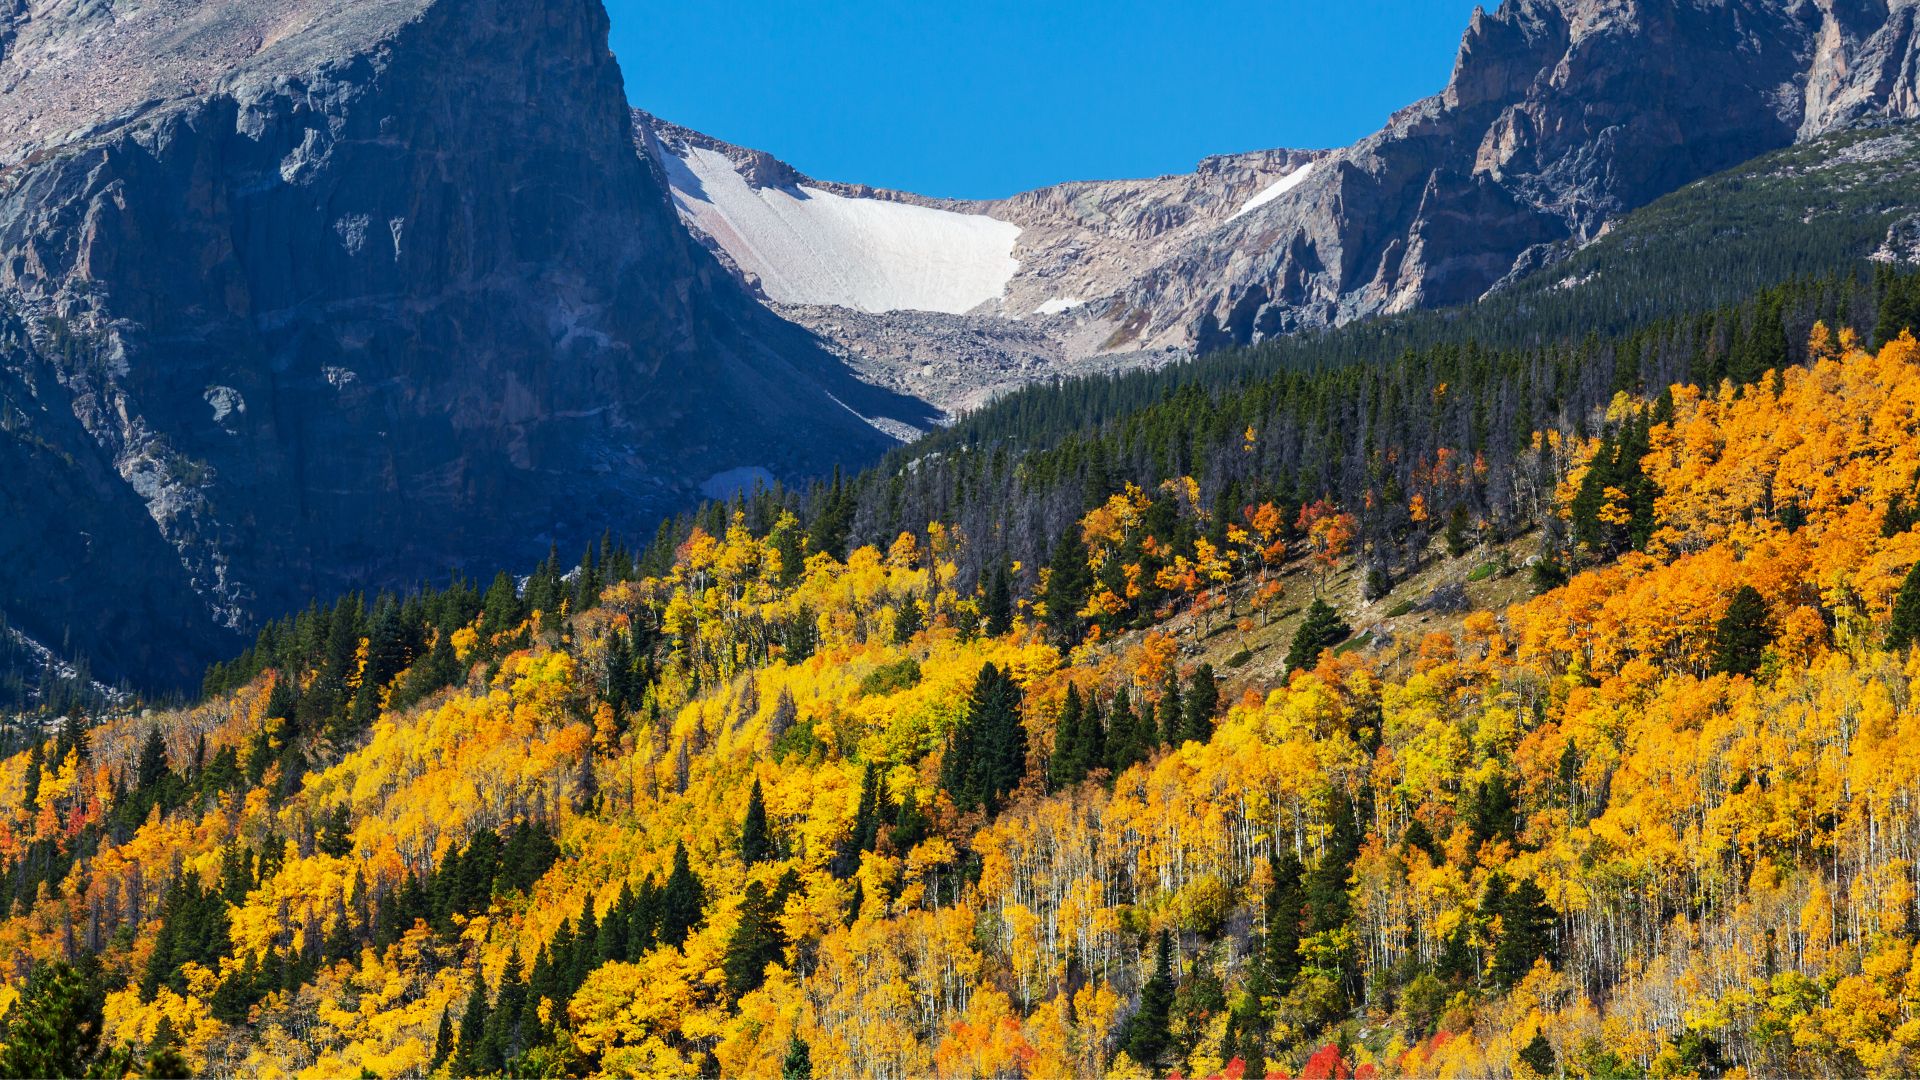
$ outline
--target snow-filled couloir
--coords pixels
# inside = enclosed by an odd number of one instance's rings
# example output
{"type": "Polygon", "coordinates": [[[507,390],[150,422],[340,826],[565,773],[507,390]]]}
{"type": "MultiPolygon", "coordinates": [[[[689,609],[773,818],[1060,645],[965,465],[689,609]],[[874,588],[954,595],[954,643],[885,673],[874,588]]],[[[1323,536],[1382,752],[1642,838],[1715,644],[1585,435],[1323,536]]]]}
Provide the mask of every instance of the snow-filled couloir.
{"type": "Polygon", "coordinates": [[[959,313],[1000,297],[1020,265],[1012,254],[1021,227],[989,217],[873,198],[850,197],[802,184],[755,186],[746,180],[728,157],[712,149],[690,146],[663,157],[681,213],[723,247],[773,302],[832,305],[872,312],[911,310],[959,313]]]}

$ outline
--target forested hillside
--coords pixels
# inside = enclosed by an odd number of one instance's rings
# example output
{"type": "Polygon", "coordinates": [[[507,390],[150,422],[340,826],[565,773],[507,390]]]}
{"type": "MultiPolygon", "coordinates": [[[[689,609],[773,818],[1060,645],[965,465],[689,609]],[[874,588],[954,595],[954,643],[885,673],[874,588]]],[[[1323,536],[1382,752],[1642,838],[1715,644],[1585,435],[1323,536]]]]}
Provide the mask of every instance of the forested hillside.
{"type": "Polygon", "coordinates": [[[678,523],[640,554],[608,540],[567,574],[555,555],[529,579],[343,602],[273,624],[249,654],[210,672],[201,704],[36,729],[0,765],[1,942],[14,959],[0,998],[0,1071],[12,1075],[931,1075],[1897,1075],[1920,1068],[1915,922],[1920,670],[1920,346],[1906,333],[1913,279],[1794,283],[1707,316],[1661,322],[1621,337],[1511,351],[1440,345],[1385,367],[1283,372],[1235,388],[1188,392],[1042,453],[958,452],[826,487],[795,515],[775,493],[678,523]],[[1456,557],[1538,594],[1496,609],[1413,592],[1422,569],[1456,557]],[[1290,628],[1284,677],[1240,675],[1262,627],[1290,628]]]}

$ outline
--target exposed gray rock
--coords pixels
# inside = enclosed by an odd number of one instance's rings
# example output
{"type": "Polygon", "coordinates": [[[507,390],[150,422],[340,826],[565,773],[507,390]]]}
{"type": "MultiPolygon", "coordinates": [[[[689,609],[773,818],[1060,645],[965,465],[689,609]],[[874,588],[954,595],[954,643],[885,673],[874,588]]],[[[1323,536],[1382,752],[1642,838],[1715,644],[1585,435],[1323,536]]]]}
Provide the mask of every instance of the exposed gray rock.
{"type": "Polygon", "coordinates": [[[727,469],[757,467],[787,479],[866,460],[893,443],[865,417],[925,426],[933,410],[861,383],[808,335],[756,305],[680,227],[657,169],[633,154],[630,120],[599,0],[103,0],[14,8],[0,72],[0,295],[9,313],[0,351],[0,609],[39,640],[73,639],[103,673],[186,677],[257,618],[340,592],[534,561],[551,540],[573,549],[606,527],[637,530],[696,496],[700,482],[727,469]]]}
{"type": "MultiPolygon", "coordinates": [[[[812,180],[766,156],[662,123],[661,147],[695,145],[724,152],[755,183],[801,185],[992,216],[1023,227],[1015,252],[1021,265],[1002,297],[981,313],[1023,319],[1048,301],[1080,300],[1070,316],[1047,323],[1064,365],[1094,353],[1177,348],[1202,351],[1380,314],[1466,302],[1551,265],[1601,234],[1614,218],[1690,182],[1764,153],[1868,119],[1920,117],[1918,0],[1510,0],[1493,13],[1475,10],[1445,90],[1394,115],[1380,132],[1339,152],[1273,151],[1209,159],[1191,176],[1057,185],[999,201],[960,202],[812,180]],[[1311,165],[1296,187],[1249,211],[1246,202],[1269,184],[1311,165]]],[[[1002,367],[1021,369],[1041,346],[1022,333],[998,336],[1011,349],[1002,367]]],[[[910,374],[896,372],[888,384],[918,388],[910,374]]],[[[902,317],[919,334],[926,320],[902,317]]]]}

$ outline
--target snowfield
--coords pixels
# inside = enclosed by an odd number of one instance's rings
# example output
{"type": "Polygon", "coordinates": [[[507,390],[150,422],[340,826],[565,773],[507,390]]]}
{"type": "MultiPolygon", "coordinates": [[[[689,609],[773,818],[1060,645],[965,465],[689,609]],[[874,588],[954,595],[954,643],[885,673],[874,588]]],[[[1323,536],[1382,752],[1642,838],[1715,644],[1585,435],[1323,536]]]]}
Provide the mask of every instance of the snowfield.
{"type": "Polygon", "coordinates": [[[1269,203],[1297,187],[1306,179],[1318,162],[1308,162],[1247,200],[1228,220],[1232,220],[1269,203]]]}
{"type": "Polygon", "coordinates": [[[755,188],[739,175],[725,154],[691,147],[683,156],[663,154],[680,211],[731,255],[743,271],[758,278],[768,298],[781,303],[836,305],[875,313],[903,309],[960,314],[1001,295],[1019,266],[1012,253],[1021,228],[995,219],[882,200],[851,198],[804,186],[755,188]]]}

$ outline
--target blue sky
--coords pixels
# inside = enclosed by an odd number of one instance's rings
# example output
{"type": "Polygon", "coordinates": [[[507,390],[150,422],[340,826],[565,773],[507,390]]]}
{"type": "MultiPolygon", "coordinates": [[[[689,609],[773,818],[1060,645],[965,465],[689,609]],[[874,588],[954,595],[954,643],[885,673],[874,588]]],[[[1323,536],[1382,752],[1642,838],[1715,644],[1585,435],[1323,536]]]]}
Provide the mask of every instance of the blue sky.
{"type": "Polygon", "coordinates": [[[667,4],[609,0],[613,41],[633,104],[728,141],[768,150],[811,175],[954,197],[997,197],[1059,180],[1144,176],[1187,171],[1206,154],[1281,146],[1315,147],[1345,144],[1377,128],[1393,110],[1443,88],[1473,0],[1159,0],[984,0],[974,3],[763,0],[667,4]]]}

